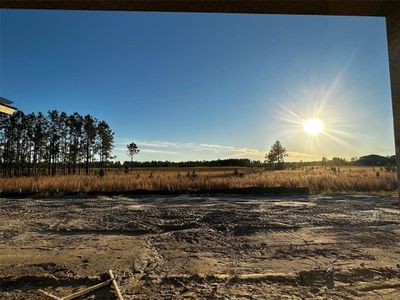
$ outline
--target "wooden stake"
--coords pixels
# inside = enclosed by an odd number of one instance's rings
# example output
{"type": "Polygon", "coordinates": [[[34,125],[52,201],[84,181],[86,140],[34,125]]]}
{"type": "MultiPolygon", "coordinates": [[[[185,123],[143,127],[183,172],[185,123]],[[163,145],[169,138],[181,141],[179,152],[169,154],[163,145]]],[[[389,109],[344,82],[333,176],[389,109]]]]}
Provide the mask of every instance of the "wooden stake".
{"type": "Polygon", "coordinates": [[[62,298],[56,296],[43,290],[39,289],[39,291],[50,298],[57,300],[61,300],[62,298]]]}
{"type": "Polygon", "coordinates": [[[111,269],[109,271],[110,278],[112,279],[112,283],[115,290],[117,294],[118,298],[118,300],[124,300],[119,288],[119,287],[116,281],[113,273],[111,269]]]}
{"type": "Polygon", "coordinates": [[[77,292],[61,298],[59,299],[63,300],[68,300],[75,299],[82,296],[87,294],[91,292],[101,288],[111,283],[113,279],[109,279],[105,281],[96,285],[92,286],[77,292]]]}
{"type": "Polygon", "coordinates": [[[116,281],[113,273],[112,270],[109,270],[110,279],[95,285],[82,290],[69,295],[64,297],[58,297],[52,294],[40,289],[39,291],[50,298],[54,299],[55,300],[70,300],[75,299],[99,289],[112,283],[113,286],[117,294],[118,298],[118,300],[124,300],[121,293],[118,285],[116,281]]]}

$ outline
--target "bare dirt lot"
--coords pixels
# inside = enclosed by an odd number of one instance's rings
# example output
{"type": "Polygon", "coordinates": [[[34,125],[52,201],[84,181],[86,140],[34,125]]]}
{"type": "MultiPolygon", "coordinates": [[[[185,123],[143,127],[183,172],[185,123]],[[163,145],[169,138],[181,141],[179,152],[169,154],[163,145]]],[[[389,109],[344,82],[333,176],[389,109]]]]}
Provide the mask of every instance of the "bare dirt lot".
{"type": "MultiPolygon", "coordinates": [[[[308,299],[312,298],[331,299],[353,299],[358,297],[373,299],[400,299],[400,214],[395,197],[337,195],[323,196],[264,197],[260,196],[197,196],[116,198],[0,199],[0,299],[47,299],[37,290],[42,289],[60,297],[102,281],[101,275],[111,268],[115,273],[125,299],[308,299]],[[335,270],[335,288],[327,290],[325,269],[332,266],[335,270]]],[[[104,287],[88,299],[114,299],[115,295],[111,287],[104,287]]]]}

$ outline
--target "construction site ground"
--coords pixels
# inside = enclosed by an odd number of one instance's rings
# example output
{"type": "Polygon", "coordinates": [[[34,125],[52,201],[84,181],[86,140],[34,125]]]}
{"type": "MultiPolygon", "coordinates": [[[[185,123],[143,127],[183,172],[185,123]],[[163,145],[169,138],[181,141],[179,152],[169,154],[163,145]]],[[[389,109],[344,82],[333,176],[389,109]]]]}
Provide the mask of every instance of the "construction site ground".
{"type": "MultiPolygon", "coordinates": [[[[71,198],[0,199],[0,299],[47,299],[40,289],[61,297],[106,280],[108,270],[112,269],[125,299],[384,299],[400,299],[400,211],[398,198],[389,196],[350,195],[249,196],[214,195],[197,196],[166,196],[71,198]],[[329,266],[334,268],[334,287],[328,290],[326,270],[329,266]]],[[[83,299],[115,299],[115,294],[111,286],[106,286],[83,299]]]]}

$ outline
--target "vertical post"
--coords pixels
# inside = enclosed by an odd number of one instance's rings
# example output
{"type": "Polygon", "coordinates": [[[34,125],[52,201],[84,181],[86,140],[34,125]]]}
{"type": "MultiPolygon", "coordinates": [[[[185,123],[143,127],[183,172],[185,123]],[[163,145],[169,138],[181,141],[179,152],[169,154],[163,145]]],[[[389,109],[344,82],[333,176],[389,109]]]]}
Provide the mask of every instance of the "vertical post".
{"type": "Polygon", "coordinates": [[[398,186],[399,198],[400,196],[400,10],[397,10],[386,16],[386,20],[388,43],[389,60],[390,74],[391,86],[392,106],[393,112],[394,132],[396,155],[398,186]]]}

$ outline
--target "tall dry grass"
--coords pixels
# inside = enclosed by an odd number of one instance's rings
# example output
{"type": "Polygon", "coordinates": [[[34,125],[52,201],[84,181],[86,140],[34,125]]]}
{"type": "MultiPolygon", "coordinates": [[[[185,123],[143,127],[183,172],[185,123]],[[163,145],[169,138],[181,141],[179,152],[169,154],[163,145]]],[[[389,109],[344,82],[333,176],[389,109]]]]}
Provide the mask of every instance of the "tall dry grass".
{"type": "Polygon", "coordinates": [[[346,168],[336,171],[329,168],[320,167],[300,170],[266,171],[255,169],[239,169],[239,175],[232,170],[223,170],[203,169],[196,172],[195,176],[188,170],[181,171],[152,169],[136,171],[126,174],[114,172],[103,177],[92,175],[55,176],[6,178],[0,178],[0,192],[17,192],[54,193],[58,194],[76,192],[124,192],[138,189],[157,190],[193,190],[250,187],[308,187],[312,193],[345,192],[395,192],[397,187],[396,173],[383,171],[378,168],[359,167],[353,168],[346,168]],[[186,172],[191,173],[188,177],[186,172]]]}

